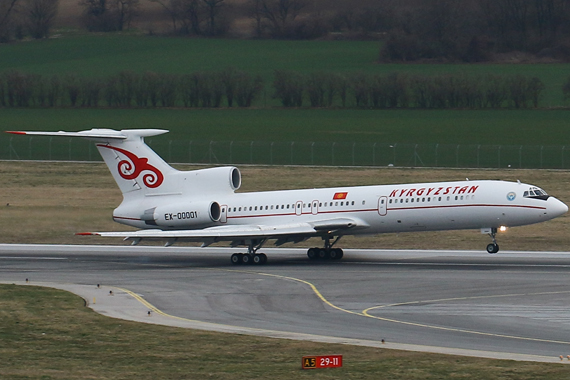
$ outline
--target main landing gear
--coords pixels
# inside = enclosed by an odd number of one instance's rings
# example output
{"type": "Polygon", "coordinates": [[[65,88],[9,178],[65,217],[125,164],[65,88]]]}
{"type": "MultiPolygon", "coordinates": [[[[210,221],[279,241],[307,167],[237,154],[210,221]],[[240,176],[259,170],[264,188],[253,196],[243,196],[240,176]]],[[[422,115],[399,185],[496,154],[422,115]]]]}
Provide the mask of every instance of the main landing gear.
{"type": "Polygon", "coordinates": [[[258,249],[262,247],[266,240],[266,239],[259,240],[261,241],[254,240],[249,243],[248,248],[248,253],[236,253],[231,255],[231,260],[232,264],[237,265],[245,264],[262,265],[267,263],[267,256],[263,253],[256,253],[258,249]]]}
{"type": "Polygon", "coordinates": [[[258,253],[253,254],[247,253],[236,253],[231,255],[231,261],[233,265],[247,264],[264,265],[267,261],[267,257],[264,253],[256,254],[258,253]]]}
{"type": "Polygon", "coordinates": [[[493,243],[488,244],[486,248],[488,253],[493,254],[499,252],[499,246],[497,243],[496,238],[497,228],[492,228],[490,233],[489,234],[493,241],[493,243]]]}
{"type": "Polygon", "coordinates": [[[321,248],[317,247],[308,249],[307,255],[310,260],[338,260],[342,259],[343,255],[343,250],[339,248],[332,248],[335,243],[339,240],[341,236],[339,236],[330,244],[330,237],[323,238],[325,241],[325,247],[321,248]]]}

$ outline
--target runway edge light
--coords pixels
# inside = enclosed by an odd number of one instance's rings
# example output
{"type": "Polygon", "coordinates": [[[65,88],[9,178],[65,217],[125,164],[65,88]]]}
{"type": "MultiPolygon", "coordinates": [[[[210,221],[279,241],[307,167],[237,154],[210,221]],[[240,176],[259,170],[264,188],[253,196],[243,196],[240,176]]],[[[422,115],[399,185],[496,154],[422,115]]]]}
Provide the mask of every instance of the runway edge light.
{"type": "Polygon", "coordinates": [[[302,369],[308,369],[331,368],[335,368],[342,367],[343,360],[342,355],[326,355],[322,356],[302,356],[302,369]]]}

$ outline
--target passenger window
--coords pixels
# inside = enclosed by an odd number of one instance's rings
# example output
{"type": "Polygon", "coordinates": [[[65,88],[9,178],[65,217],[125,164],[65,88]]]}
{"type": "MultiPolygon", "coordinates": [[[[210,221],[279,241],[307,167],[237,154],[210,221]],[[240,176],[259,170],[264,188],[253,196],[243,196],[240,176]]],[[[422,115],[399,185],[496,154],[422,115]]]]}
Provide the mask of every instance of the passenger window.
{"type": "Polygon", "coordinates": [[[344,204],[344,202],[341,202],[340,205],[343,206],[344,204]]]}
{"type": "Polygon", "coordinates": [[[249,209],[249,211],[252,211],[252,206],[250,206],[249,209]]]}
{"type": "Polygon", "coordinates": [[[258,208],[256,205],[255,208],[256,212],[258,208]]]}
{"type": "Polygon", "coordinates": [[[351,205],[354,205],[356,203],[353,201],[352,200],[351,205]]]}
{"type": "Polygon", "coordinates": [[[414,201],[413,197],[412,199],[411,197],[411,203],[415,202],[414,201]]]}

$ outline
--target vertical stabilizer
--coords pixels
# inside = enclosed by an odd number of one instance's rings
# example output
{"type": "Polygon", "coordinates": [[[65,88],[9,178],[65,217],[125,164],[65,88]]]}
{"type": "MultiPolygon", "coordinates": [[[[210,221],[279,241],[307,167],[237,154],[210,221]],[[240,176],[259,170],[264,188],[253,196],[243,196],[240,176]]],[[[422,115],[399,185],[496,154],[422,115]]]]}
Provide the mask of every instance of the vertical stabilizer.
{"type": "Polygon", "coordinates": [[[87,131],[75,132],[27,132],[8,132],[16,134],[73,137],[80,137],[94,141],[100,153],[124,196],[125,200],[151,193],[158,194],[167,194],[177,190],[175,180],[169,175],[177,172],[150,148],[144,141],[144,137],[159,135],[168,132],[167,130],[155,129],[136,129],[119,131],[108,129],[92,129],[87,131]]]}
{"type": "Polygon", "coordinates": [[[144,137],[157,135],[167,132],[163,130],[122,130],[121,133],[126,139],[110,139],[106,141],[98,141],[96,145],[99,151],[125,198],[132,196],[144,195],[149,193],[162,194],[170,193],[175,190],[175,185],[167,175],[177,172],[171,167],[144,142],[144,137]]]}

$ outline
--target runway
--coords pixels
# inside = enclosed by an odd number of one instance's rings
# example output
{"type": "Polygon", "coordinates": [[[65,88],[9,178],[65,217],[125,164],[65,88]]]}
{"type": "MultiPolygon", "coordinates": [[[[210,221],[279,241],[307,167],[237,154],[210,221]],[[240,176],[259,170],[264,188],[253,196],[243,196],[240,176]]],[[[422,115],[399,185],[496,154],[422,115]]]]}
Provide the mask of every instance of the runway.
{"type": "Polygon", "coordinates": [[[555,361],[570,354],[570,252],[502,252],[495,255],[472,251],[435,251],[345,250],[343,261],[313,262],[308,260],[304,249],[264,249],[270,260],[266,266],[232,266],[228,256],[237,250],[221,248],[98,246],[0,245],[0,282],[22,282],[27,278],[33,283],[79,284],[94,290],[96,284],[129,290],[166,314],[188,320],[210,323],[209,328],[227,331],[254,332],[259,335],[301,337],[370,345],[482,356],[547,361],[555,361]]]}

